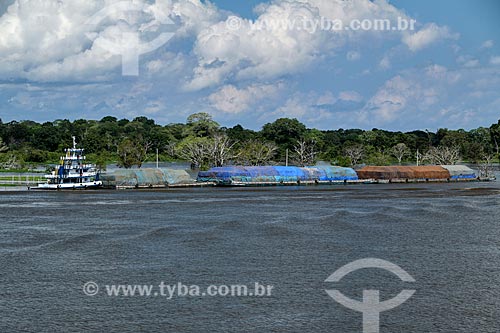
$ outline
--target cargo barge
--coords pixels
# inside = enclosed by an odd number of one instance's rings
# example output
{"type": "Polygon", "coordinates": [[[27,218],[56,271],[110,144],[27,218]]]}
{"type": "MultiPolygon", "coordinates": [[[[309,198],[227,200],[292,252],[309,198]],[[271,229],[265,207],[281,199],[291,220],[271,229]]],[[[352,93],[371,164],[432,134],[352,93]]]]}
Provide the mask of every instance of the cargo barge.
{"type": "Polygon", "coordinates": [[[477,178],[475,171],[465,166],[368,166],[356,171],[351,168],[345,168],[332,166],[294,167],[267,166],[263,167],[226,167],[214,168],[199,173],[196,181],[213,183],[219,186],[272,186],[325,185],[370,184],[448,182],[463,182],[493,180],[477,178]]]}
{"type": "Polygon", "coordinates": [[[103,173],[100,178],[104,188],[113,189],[154,189],[177,188],[208,187],[212,186],[231,187],[301,186],[328,185],[384,184],[419,183],[434,183],[490,181],[495,178],[479,178],[474,170],[465,166],[368,166],[358,170],[333,166],[322,165],[313,167],[257,166],[250,167],[234,166],[213,168],[207,171],[201,171],[195,176],[186,170],[166,169],[167,168],[120,169],[103,173]]]}

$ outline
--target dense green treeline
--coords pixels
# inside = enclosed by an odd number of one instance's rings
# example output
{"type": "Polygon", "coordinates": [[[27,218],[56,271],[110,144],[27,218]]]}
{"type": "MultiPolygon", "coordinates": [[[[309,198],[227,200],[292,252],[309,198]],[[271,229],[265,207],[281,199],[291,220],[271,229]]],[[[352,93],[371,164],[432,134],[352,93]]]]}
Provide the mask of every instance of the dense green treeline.
{"type": "Polygon", "coordinates": [[[490,126],[469,131],[441,129],[434,133],[429,131],[393,132],[375,129],[367,131],[357,129],[320,131],[316,129],[310,129],[295,119],[282,118],[266,125],[259,131],[248,130],[239,125],[231,128],[220,127],[209,114],[199,113],[190,116],[185,124],[157,125],[154,120],[141,116],[131,121],[108,116],[98,120],[58,120],[41,124],[33,121],[3,123],[0,119],[0,167],[17,169],[37,164],[57,163],[63,149],[71,146],[72,136],[76,136],[77,142],[86,149],[89,158],[101,165],[114,161],[123,167],[141,166],[145,160],[154,160],[157,149],[162,160],[189,160],[194,167],[206,167],[230,164],[255,165],[285,163],[288,157],[290,164],[303,165],[314,164],[317,160],[329,161],[337,165],[373,164],[382,165],[422,162],[441,164],[462,161],[478,163],[498,158],[500,138],[500,121],[490,126]]]}

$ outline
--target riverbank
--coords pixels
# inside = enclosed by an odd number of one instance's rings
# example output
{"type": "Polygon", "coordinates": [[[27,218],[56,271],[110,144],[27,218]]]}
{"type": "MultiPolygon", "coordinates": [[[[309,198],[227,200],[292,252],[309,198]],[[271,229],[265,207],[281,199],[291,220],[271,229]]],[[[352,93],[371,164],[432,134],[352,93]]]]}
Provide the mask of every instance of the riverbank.
{"type": "Polygon", "coordinates": [[[22,187],[26,188],[32,186],[36,186],[37,184],[46,181],[42,174],[37,173],[33,173],[29,172],[30,173],[0,173],[0,188],[11,188],[22,187]]]}

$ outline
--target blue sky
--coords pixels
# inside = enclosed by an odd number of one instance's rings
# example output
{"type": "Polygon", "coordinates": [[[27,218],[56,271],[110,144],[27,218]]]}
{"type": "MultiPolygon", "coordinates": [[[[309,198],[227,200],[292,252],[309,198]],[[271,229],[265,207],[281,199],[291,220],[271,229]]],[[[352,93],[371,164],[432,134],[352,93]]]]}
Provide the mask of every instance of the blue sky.
{"type": "Polygon", "coordinates": [[[5,122],[13,120],[99,119],[110,114],[123,119],[144,115],[162,124],[185,121],[188,115],[197,112],[209,112],[223,126],[243,125],[255,129],[280,117],[297,118],[309,126],[324,129],[351,128],[402,130],[449,128],[469,129],[496,123],[500,116],[500,2],[493,0],[388,1],[380,0],[305,0],[241,1],[217,0],[210,2],[195,0],[139,0],[142,11],[113,12],[104,19],[90,25],[91,18],[118,1],[7,0],[0,5],[0,119],[5,122]],[[139,32],[141,42],[150,41],[162,33],[176,33],[167,42],[140,56],[138,76],[123,76],[121,53],[106,47],[107,43],[131,45],[130,34],[139,32]],[[325,29],[304,30],[300,24],[290,27],[289,23],[343,22],[346,26],[356,20],[374,21],[387,18],[393,27],[399,19],[416,20],[415,30],[377,31],[373,29],[329,31],[325,29]]]}

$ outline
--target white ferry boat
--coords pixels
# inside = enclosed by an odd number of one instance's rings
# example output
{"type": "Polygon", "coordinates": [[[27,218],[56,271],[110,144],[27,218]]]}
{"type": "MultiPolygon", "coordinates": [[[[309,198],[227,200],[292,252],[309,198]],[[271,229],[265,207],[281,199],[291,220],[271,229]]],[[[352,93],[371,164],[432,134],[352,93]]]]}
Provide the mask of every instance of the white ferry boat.
{"type": "Polygon", "coordinates": [[[50,190],[79,189],[96,188],[102,186],[102,181],[99,180],[99,173],[94,164],[86,163],[86,157],[84,154],[84,149],[77,148],[76,139],[77,138],[73,137],[73,148],[65,149],[65,156],[60,157],[60,164],[51,174],[44,176],[48,181],[37,185],[39,186],[33,189],[50,190]]]}

